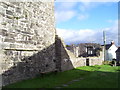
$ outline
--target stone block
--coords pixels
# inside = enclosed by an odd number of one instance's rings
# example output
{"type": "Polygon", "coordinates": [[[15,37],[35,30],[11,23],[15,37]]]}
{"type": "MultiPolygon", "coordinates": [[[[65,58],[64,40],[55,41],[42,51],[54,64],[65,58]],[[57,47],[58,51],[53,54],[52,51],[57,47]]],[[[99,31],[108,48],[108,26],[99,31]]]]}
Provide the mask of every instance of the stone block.
{"type": "Polygon", "coordinates": [[[6,10],[6,14],[11,15],[13,15],[13,12],[9,10],[6,10]]]}

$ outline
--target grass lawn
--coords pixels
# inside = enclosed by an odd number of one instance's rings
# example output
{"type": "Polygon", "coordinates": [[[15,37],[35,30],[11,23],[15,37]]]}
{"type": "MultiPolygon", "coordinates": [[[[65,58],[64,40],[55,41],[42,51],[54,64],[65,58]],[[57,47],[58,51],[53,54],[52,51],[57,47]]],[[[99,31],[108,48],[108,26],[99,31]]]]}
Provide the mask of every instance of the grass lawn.
{"type": "Polygon", "coordinates": [[[114,67],[107,65],[103,65],[99,66],[97,65],[95,66],[85,66],[76,68],[68,71],[60,72],[56,74],[51,74],[45,75],[45,76],[41,78],[40,76],[37,77],[32,79],[24,80],[23,81],[12,84],[5,87],[3,88],[53,88],[57,87],[70,88],[118,88],[118,81],[120,81],[120,79],[117,77],[120,77],[120,74],[118,74],[120,69],[120,66],[114,67]],[[78,80],[76,79],[81,78],[81,80],[75,82],[71,82],[73,83],[66,85],[68,86],[61,86],[63,85],[70,82],[74,80],[78,80]]]}

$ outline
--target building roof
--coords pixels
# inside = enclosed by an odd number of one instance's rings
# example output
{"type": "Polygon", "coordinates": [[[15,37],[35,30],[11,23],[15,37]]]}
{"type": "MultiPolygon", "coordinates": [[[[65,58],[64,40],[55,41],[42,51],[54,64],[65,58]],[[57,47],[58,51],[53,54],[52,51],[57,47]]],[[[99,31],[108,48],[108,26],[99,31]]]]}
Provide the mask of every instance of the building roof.
{"type": "MultiPolygon", "coordinates": [[[[110,44],[106,44],[105,47],[107,51],[112,45],[110,44]]],[[[103,46],[105,45],[100,45],[103,46]]]]}
{"type": "Polygon", "coordinates": [[[118,50],[117,48],[116,52],[120,52],[120,47],[118,47],[118,50]]]}
{"type": "Polygon", "coordinates": [[[106,44],[105,47],[107,51],[112,45],[110,44],[106,44]]]}

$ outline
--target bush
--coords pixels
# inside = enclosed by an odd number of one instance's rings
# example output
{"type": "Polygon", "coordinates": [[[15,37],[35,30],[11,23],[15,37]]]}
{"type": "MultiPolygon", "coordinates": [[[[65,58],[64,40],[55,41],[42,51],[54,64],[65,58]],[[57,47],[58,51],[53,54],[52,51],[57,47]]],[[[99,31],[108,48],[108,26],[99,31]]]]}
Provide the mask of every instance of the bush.
{"type": "Polygon", "coordinates": [[[107,65],[111,65],[113,63],[110,61],[103,61],[103,63],[101,64],[107,65]]]}
{"type": "Polygon", "coordinates": [[[66,47],[70,47],[70,45],[66,45],[66,47]]]}

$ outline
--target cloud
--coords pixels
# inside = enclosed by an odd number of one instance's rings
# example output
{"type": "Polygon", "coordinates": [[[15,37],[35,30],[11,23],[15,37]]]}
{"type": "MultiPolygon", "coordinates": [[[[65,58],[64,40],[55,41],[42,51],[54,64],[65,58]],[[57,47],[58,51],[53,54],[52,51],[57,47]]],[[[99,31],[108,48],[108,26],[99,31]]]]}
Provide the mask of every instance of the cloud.
{"type": "Polygon", "coordinates": [[[81,5],[79,5],[79,9],[81,12],[85,12],[92,9],[97,7],[102,4],[108,5],[107,4],[106,2],[99,2],[101,3],[95,2],[81,2],[81,5]]]}
{"type": "Polygon", "coordinates": [[[61,2],[59,3],[55,3],[55,18],[57,23],[60,23],[68,21],[75,17],[79,20],[83,20],[88,18],[90,15],[85,13],[85,11],[90,9],[91,8],[96,7],[94,6],[98,4],[94,4],[89,2],[82,2],[78,4],[77,2],[61,2]],[[78,9],[80,10],[77,10],[78,9]]]}
{"type": "Polygon", "coordinates": [[[90,16],[86,14],[80,14],[78,17],[79,20],[83,20],[88,18],[90,16]]]}
{"type": "Polygon", "coordinates": [[[75,2],[76,3],[72,2],[68,2],[64,3],[66,2],[63,2],[59,3],[55,3],[55,16],[57,23],[63,22],[67,21],[71,19],[75,16],[76,16],[77,12],[76,14],[76,10],[74,10],[74,6],[75,7],[77,3],[75,2]]]}
{"type": "Polygon", "coordinates": [[[74,11],[60,11],[55,13],[56,20],[58,23],[61,22],[67,21],[73,18],[76,14],[76,12],[74,11]]]}
{"type": "Polygon", "coordinates": [[[106,21],[109,23],[113,23],[111,24],[117,25],[118,24],[118,20],[112,20],[110,19],[106,21]]]}
{"type": "Polygon", "coordinates": [[[57,27],[57,34],[64,39],[65,42],[70,44],[71,43],[75,43],[84,42],[88,42],[92,40],[93,40],[95,39],[91,36],[94,36],[96,32],[95,31],[90,29],[78,30],[73,30],[59,29],[57,27]]]}
{"type": "Polygon", "coordinates": [[[65,10],[69,10],[73,8],[77,5],[77,2],[63,2],[59,3],[55,3],[56,8],[55,6],[56,10],[61,10],[59,11],[63,10],[61,11],[65,10]]]}
{"type": "MultiPolygon", "coordinates": [[[[55,14],[56,22],[59,23],[65,22],[70,20],[75,17],[79,20],[83,20],[88,18],[89,15],[84,13],[80,13],[81,11],[75,9],[75,7],[79,7],[78,6],[77,2],[63,2],[59,3],[55,3],[55,14]]],[[[86,7],[87,7],[88,4],[86,3],[85,2],[83,6],[86,7]]],[[[90,5],[89,6],[90,8],[90,5]]]]}
{"type": "Polygon", "coordinates": [[[91,8],[91,6],[90,2],[82,2],[82,5],[80,5],[79,9],[83,12],[91,8]]]}
{"type": "Polygon", "coordinates": [[[90,42],[89,43],[91,42],[103,44],[103,30],[106,32],[106,39],[107,39],[106,43],[110,43],[113,39],[117,44],[118,42],[118,24],[117,20],[115,21],[113,26],[107,28],[103,28],[102,30],[98,29],[94,30],[92,29],[88,29],[74,30],[61,29],[57,28],[57,34],[64,39],[65,43],[67,44],[71,44],[75,43],[73,44],[82,43],[86,43],[90,42]]]}
{"type": "Polygon", "coordinates": [[[108,23],[113,23],[113,20],[107,20],[108,23]]]}
{"type": "Polygon", "coordinates": [[[113,21],[112,19],[113,26],[109,28],[106,28],[104,29],[106,33],[106,37],[108,43],[109,42],[113,40],[118,43],[118,20],[113,21]]]}

